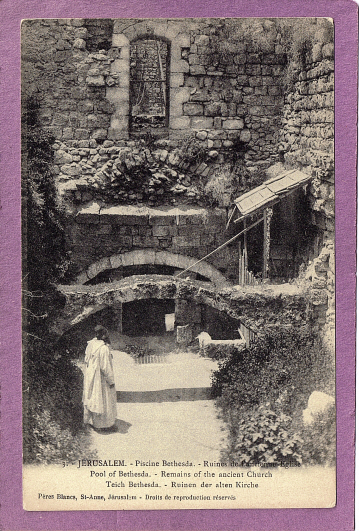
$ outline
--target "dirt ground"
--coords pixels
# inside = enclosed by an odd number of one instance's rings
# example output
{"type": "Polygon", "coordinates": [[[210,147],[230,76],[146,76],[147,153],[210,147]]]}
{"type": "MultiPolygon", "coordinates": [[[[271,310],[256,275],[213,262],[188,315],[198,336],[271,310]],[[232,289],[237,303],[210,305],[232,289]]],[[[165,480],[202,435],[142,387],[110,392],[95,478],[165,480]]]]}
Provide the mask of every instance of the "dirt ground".
{"type": "Polygon", "coordinates": [[[99,458],[117,458],[120,449],[122,458],[130,459],[139,455],[153,459],[175,458],[179,460],[219,460],[222,441],[224,435],[223,426],[217,415],[213,400],[208,399],[212,371],[217,368],[216,362],[202,357],[192,352],[174,352],[167,355],[161,363],[137,364],[131,356],[119,350],[113,350],[113,356],[116,388],[118,392],[117,417],[117,433],[102,433],[92,432],[92,447],[97,450],[99,458]]]}

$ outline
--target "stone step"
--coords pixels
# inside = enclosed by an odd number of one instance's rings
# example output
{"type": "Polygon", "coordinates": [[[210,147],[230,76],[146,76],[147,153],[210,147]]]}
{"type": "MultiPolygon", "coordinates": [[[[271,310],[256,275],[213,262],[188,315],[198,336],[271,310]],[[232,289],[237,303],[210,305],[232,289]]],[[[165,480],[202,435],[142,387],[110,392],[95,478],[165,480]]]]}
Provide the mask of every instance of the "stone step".
{"type": "Polygon", "coordinates": [[[117,403],[152,403],[171,402],[186,401],[211,400],[211,387],[200,387],[198,388],[178,388],[149,391],[117,391],[117,403]]]}

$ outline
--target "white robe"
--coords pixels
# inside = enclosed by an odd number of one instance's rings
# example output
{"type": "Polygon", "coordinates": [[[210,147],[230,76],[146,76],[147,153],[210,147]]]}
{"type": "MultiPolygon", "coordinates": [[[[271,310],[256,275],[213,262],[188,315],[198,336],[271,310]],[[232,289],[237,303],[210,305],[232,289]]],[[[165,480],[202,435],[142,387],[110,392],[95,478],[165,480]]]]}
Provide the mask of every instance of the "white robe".
{"type": "Polygon", "coordinates": [[[114,425],[116,418],[116,404],[117,400],[115,387],[110,387],[114,382],[114,377],[112,361],[112,355],[108,346],[101,340],[94,338],[88,344],[85,354],[85,362],[86,366],[85,370],[83,399],[84,409],[84,420],[85,424],[91,424],[96,428],[107,428],[114,425]]]}

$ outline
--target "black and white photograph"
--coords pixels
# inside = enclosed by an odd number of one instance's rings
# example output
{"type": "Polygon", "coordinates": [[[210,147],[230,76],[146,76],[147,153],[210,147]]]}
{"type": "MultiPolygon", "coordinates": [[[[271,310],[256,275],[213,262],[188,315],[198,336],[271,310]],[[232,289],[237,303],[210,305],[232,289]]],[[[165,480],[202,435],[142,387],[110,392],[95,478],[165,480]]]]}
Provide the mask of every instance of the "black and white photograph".
{"type": "Polygon", "coordinates": [[[334,26],[332,18],[23,19],[21,28],[22,158],[23,504],[27,511],[182,509],[299,508],[335,507],[336,498],[334,131],[334,26]]]}

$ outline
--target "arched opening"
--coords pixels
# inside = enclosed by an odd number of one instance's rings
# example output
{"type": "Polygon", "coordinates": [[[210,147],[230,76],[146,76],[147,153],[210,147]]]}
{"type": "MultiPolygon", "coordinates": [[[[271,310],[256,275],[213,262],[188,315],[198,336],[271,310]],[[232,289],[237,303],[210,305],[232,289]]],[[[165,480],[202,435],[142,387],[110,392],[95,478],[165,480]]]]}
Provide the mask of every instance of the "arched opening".
{"type": "MultiPolygon", "coordinates": [[[[105,270],[101,272],[93,278],[87,281],[84,285],[93,285],[101,283],[108,283],[120,280],[121,279],[136,275],[176,275],[180,270],[176,267],[164,264],[141,264],[137,265],[122,266],[118,268],[105,270]]],[[[189,277],[193,280],[198,280],[204,282],[210,282],[209,278],[195,272],[186,272],[185,276],[189,277]]]]}
{"type": "Polygon", "coordinates": [[[299,267],[303,262],[303,258],[306,254],[306,248],[311,246],[318,234],[318,229],[311,222],[309,194],[305,193],[303,189],[298,189],[278,203],[273,208],[273,215],[271,223],[271,244],[269,268],[270,277],[274,279],[287,280],[297,277],[299,273],[299,267]]]}
{"type": "Polygon", "coordinates": [[[167,130],[169,121],[169,83],[170,61],[170,42],[166,39],[154,36],[143,36],[130,43],[130,98],[129,129],[131,136],[145,136],[149,134],[157,136],[167,130]]]}
{"type": "Polygon", "coordinates": [[[181,277],[200,281],[211,282],[218,287],[227,287],[229,283],[220,271],[205,261],[198,263],[196,259],[183,255],[171,253],[167,251],[156,251],[152,249],[144,249],[138,250],[130,251],[104,258],[91,265],[84,271],[77,276],[77,284],[93,285],[100,283],[108,283],[121,280],[121,279],[135,275],[169,275],[173,276],[182,271],[187,270],[181,277]]]}
{"type": "Polygon", "coordinates": [[[162,336],[166,334],[166,315],[175,314],[175,301],[172,299],[147,299],[143,300],[136,300],[123,304],[122,311],[122,333],[127,336],[133,337],[148,336],[162,336]]]}
{"type": "Polygon", "coordinates": [[[121,304],[115,303],[101,307],[95,308],[93,312],[71,326],[63,333],[58,344],[61,350],[66,350],[72,359],[79,360],[83,358],[87,343],[93,337],[95,326],[100,324],[109,330],[112,347],[117,350],[121,350],[132,355],[143,355],[147,354],[165,356],[182,348],[177,341],[177,326],[183,327],[187,326],[191,328],[191,339],[189,343],[189,350],[197,352],[199,344],[195,336],[204,330],[215,340],[234,340],[239,338],[238,330],[241,325],[240,321],[232,317],[225,312],[216,309],[207,304],[183,299],[167,299],[151,298],[132,300],[121,304]]]}

